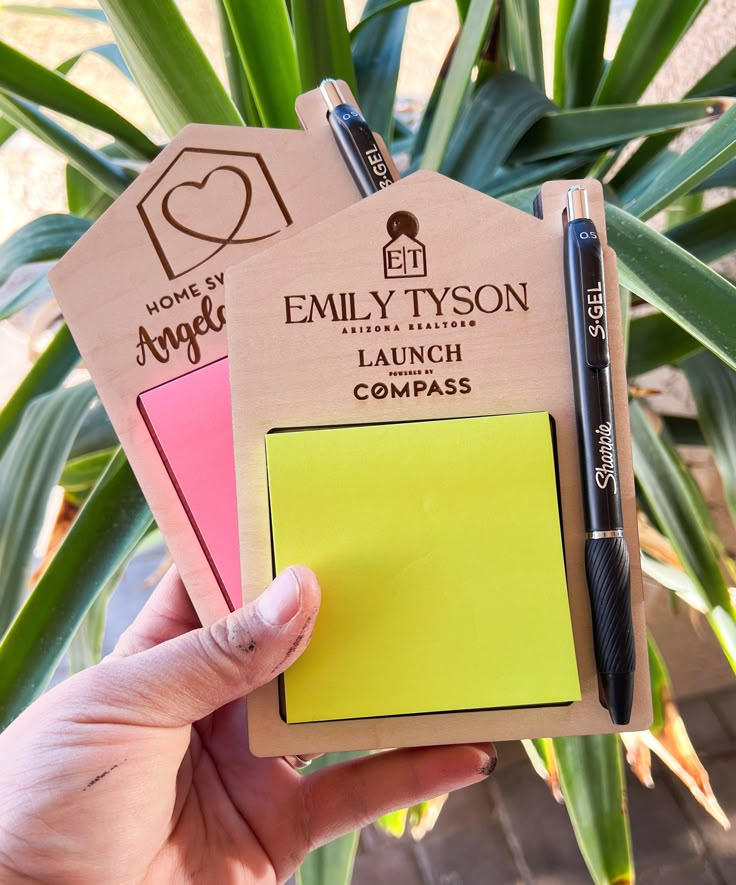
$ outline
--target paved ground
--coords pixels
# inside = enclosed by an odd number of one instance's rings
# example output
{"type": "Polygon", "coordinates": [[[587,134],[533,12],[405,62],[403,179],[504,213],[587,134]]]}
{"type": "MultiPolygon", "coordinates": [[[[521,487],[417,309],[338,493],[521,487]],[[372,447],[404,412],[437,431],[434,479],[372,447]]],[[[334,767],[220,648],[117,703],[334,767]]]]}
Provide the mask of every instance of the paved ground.
{"type": "MultiPolygon", "coordinates": [[[[417,845],[408,836],[398,841],[371,828],[363,832],[352,885],[516,885],[585,885],[591,881],[578,851],[565,809],[557,805],[529,764],[520,744],[499,744],[499,764],[494,774],[485,782],[450,796],[434,831],[417,845]]],[[[660,765],[654,765],[655,789],[647,790],[634,778],[629,776],[629,801],[638,885],[736,885],[736,837],[722,829],[698,806],[684,787],[660,765]]],[[[681,706],[695,746],[708,769],[721,804],[736,827],[736,688],[687,701],[681,706]]]]}

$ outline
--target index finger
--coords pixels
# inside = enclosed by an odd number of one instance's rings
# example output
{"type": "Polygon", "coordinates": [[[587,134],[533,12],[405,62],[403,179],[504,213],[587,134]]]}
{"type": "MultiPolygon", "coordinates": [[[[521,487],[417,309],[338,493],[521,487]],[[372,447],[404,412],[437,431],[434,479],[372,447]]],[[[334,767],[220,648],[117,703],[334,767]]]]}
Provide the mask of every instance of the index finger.
{"type": "Polygon", "coordinates": [[[348,832],[361,828],[386,813],[410,806],[482,780],[489,776],[496,766],[496,752],[492,743],[448,746],[435,746],[385,751],[329,766],[303,778],[301,788],[305,794],[304,806],[308,811],[304,829],[308,835],[310,850],[348,832]]]}
{"type": "Polygon", "coordinates": [[[200,626],[200,622],[182,581],[175,566],[171,566],[157,586],[134,621],[121,635],[111,655],[115,657],[126,657],[148,649],[185,633],[200,626]]]}

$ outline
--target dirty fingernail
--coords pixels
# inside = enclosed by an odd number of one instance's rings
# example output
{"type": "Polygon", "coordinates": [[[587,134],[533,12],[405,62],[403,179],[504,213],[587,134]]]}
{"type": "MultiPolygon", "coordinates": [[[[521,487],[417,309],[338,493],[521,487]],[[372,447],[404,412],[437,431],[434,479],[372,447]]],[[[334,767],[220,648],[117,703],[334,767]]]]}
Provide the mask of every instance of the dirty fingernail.
{"type": "Polygon", "coordinates": [[[476,744],[475,747],[483,752],[485,759],[478,768],[478,773],[485,776],[489,776],[496,768],[498,759],[496,750],[494,744],[476,744]]]}

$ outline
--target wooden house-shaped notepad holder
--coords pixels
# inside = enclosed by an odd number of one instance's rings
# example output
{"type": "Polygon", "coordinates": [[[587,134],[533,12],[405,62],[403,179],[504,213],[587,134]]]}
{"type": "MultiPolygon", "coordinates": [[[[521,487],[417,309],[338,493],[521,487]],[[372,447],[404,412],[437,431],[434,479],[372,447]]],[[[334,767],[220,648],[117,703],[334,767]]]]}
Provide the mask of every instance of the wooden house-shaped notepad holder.
{"type": "MultiPolygon", "coordinates": [[[[562,257],[565,198],[570,182],[550,182],[541,189],[542,219],[534,217],[434,173],[420,172],[228,270],[226,287],[243,597],[253,600],[279,569],[297,559],[314,568],[322,581],[323,603],[311,645],[294,666],[249,698],[249,736],[254,753],[269,755],[615,731],[599,701],[583,555],[583,516],[562,257]]],[[[629,731],[644,728],[650,721],[650,694],[615,255],[605,246],[607,304],[625,529],[632,565],[632,604],[637,660],[634,707],[629,731]]],[[[603,199],[599,183],[586,180],[592,215],[605,247],[603,199]]]]}
{"type": "MultiPolygon", "coordinates": [[[[225,269],[360,199],[360,194],[342,158],[326,117],[327,107],[318,89],[300,96],[295,106],[302,130],[282,130],[225,126],[193,125],[184,128],[55,267],[49,275],[52,287],[82,356],[203,624],[210,623],[241,604],[224,291],[225,269]]],[[[348,86],[339,84],[347,101],[355,103],[348,86]]]]}

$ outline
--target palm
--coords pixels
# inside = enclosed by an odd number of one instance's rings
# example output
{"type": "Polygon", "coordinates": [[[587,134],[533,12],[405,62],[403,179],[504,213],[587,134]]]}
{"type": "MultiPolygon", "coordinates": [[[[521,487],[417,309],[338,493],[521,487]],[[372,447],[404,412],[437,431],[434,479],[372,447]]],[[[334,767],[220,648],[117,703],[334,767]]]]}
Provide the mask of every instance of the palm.
{"type": "MultiPolygon", "coordinates": [[[[182,872],[194,880],[204,869],[213,882],[280,882],[292,872],[308,849],[305,820],[296,819],[301,778],[283,758],[255,758],[248,750],[246,703],[234,701],[191,726],[172,729],[146,728],[133,759],[128,754],[125,778],[111,778],[106,785],[115,791],[101,796],[101,804],[125,807],[135,804],[137,824],[128,830],[126,842],[109,856],[111,871],[122,868],[134,871],[133,880],[147,876],[153,881],[171,881],[182,872]],[[141,784],[150,785],[142,796],[141,784]]],[[[135,624],[119,641],[114,655],[127,657],[195,628],[199,622],[178,581],[167,596],[154,599],[135,624]]],[[[95,818],[105,812],[103,807],[89,810],[95,818]]],[[[103,871],[91,870],[93,882],[103,871]]]]}
{"type": "Polygon", "coordinates": [[[427,748],[386,752],[324,768],[309,777],[301,777],[284,758],[260,759],[249,753],[245,702],[233,699],[274,676],[315,617],[320,591],[310,571],[299,570],[302,587],[300,611],[286,625],[270,629],[248,608],[230,616],[223,629],[196,630],[197,618],[175,572],[167,576],[108,660],[62,684],[29,708],[0,738],[0,873],[3,882],[34,880],[75,883],[158,882],[277,883],[289,877],[310,849],[368,823],[379,815],[481,779],[491,772],[496,760],[490,745],[427,748]],[[243,647],[236,634],[243,629],[254,641],[258,663],[235,660],[232,650],[243,647]]]}
{"type": "Polygon", "coordinates": [[[247,750],[245,704],[236,701],[191,728],[190,742],[179,769],[173,805],[171,795],[156,803],[153,824],[165,823],[169,829],[167,839],[157,850],[149,872],[153,881],[170,881],[177,871],[185,870],[193,878],[204,868],[215,882],[278,882],[287,877],[299,863],[308,848],[306,823],[301,812],[300,794],[301,778],[283,759],[256,759],[247,750]]]}

